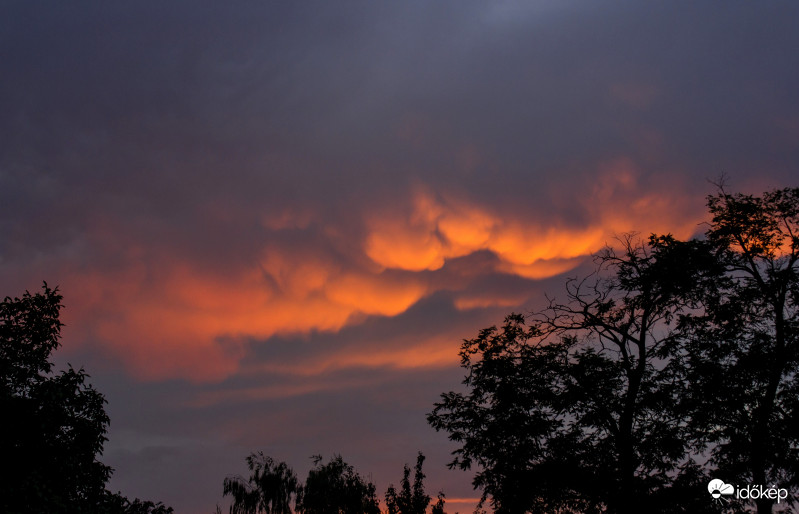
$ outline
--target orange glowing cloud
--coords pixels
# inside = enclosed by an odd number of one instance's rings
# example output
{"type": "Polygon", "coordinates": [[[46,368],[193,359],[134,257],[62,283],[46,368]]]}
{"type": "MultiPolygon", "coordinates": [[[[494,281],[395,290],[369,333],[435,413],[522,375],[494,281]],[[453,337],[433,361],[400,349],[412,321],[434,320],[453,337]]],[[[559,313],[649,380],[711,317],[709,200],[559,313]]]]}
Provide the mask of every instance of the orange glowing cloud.
{"type": "MultiPolygon", "coordinates": [[[[363,232],[339,230],[332,219],[323,224],[307,210],[299,217],[283,213],[264,223],[270,231],[294,231],[295,238],[266,240],[259,255],[248,269],[211,271],[194,263],[131,245],[123,267],[113,270],[75,272],[61,287],[69,301],[65,314],[70,325],[80,329],[71,337],[98,342],[101,350],[121,360],[130,372],[144,379],[180,377],[195,381],[217,381],[238,372],[253,340],[264,341],[275,335],[305,334],[317,331],[336,332],[369,316],[398,316],[427,296],[442,290],[449,291],[458,311],[495,307],[514,307],[528,300],[526,291],[482,291],[466,288],[469,281],[493,271],[528,279],[541,279],[570,271],[620,233],[636,230],[670,232],[679,237],[690,237],[701,214],[662,185],[654,192],[643,191],[637,170],[629,160],[621,159],[603,165],[586,193],[574,204],[583,214],[580,221],[538,217],[533,210],[506,210],[450,194],[437,194],[423,187],[412,191],[401,205],[375,212],[363,212],[363,232]],[[495,256],[483,267],[464,269],[468,262],[439,273],[448,261],[487,250],[495,256]],[[308,233],[328,241],[302,239],[308,233]],[[344,255],[330,248],[348,248],[344,255]],[[313,223],[321,230],[306,230],[313,223]]],[[[374,343],[358,351],[343,349],[326,352],[324,357],[305,356],[296,363],[274,362],[274,371],[311,375],[348,367],[382,367],[403,368],[452,365],[461,335],[448,339],[430,339],[412,346],[374,343]]]]}
{"type": "Polygon", "coordinates": [[[426,294],[426,287],[422,283],[411,280],[382,279],[372,275],[352,273],[338,277],[327,284],[325,290],[327,298],[339,305],[351,307],[355,311],[371,315],[393,316],[402,313],[426,294]]]}
{"type": "Polygon", "coordinates": [[[689,238],[697,232],[700,222],[705,218],[704,202],[698,202],[696,197],[685,193],[677,173],[654,177],[647,186],[642,186],[639,182],[640,173],[634,163],[628,158],[619,158],[605,163],[599,167],[598,179],[595,183],[591,196],[583,204],[597,221],[598,226],[604,226],[608,245],[613,242],[614,236],[628,232],[640,232],[645,236],[651,233],[670,233],[679,238],[689,238]]]}
{"type": "Polygon", "coordinates": [[[302,363],[294,364],[282,363],[278,366],[268,365],[261,369],[265,371],[279,372],[303,376],[312,376],[327,372],[343,369],[360,367],[402,369],[417,368],[440,367],[450,366],[457,362],[457,353],[460,346],[460,338],[453,334],[451,335],[428,338],[424,340],[394,348],[381,349],[379,344],[372,344],[368,345],[371,350],[367,352],[354,352],[336,353],[317,359],[311,358],[302,363]]]}
{"type": "Polygon", "coordinates": [[[482,250],[490,250],[502,260],[502,270],[528,277],[540,278],[560,273],[580,263],[571,259],[589,254],[602,246],[607,229],[598,226],[574,230],[554,223],[546,228],[518,219],[505,219],[482,207],[471,205],[461,200],[436,201],[429,193],[422,191],[415,194],[413,212],[403,220],[390,216],[375,216],[371,223],[371,230],[365,242],[364,251],[376,263],[384,267],[415,271],[440,269],[447,260],[482,250]]]}
{"type": "Polygon", "coordinates": [[[547,219],[545,224],[521,215],[510,217],[495,209],[450,196],[437,196],[425,189],[417,189],[412,196],[411,209],[406,213],[388,212],[377,213],[372,216],[364,246],[364,253],[382,267],[414,271],[441,269],[447,260],[484,250],[492,251],[499,259],[498,271],[535,279],[540,279],[563,273],[579,265],[583,258],[612,243],[616,235],[639,230],[650,232],[670,232],[680,237],[689,237],[695,229],[698,219],[692,216],[687,204],[682,203],[666,190],[655,193],[642,193],[638,183],[638,173],[631,161],[622,158],[601,166],[593,189],[583,201],[574,203],[592,216],[587,226],[576,226],[557,219],[547,219]]]}
{"type": "Polygon", "coordinates": [[[160,268],[155,280],[145,281],[146,275],[141,269],[110,274],[92,273],[75,277],[73,282],[64,284],[65,291],[81,291],[72,299],[81,307],[70,312],[70,323],[91,327],[91,336],[110,345],[112,350],[123,354],[125,365],[140,378],[149,379],[181,376],[198,381],[219,380],[236,371],[245,351],[242,341],[248,338],[266,339],[276,334],[308,332],[314,330],[337,331],[359,315],[393,316],[403,312],[427,293],[423,281],[381,273],[372,273],[354,270],[345,271],[315,255],[294,254],[273,249],[265,255],[261,267],[232,276],[218,277],[197,272],[187,264],[174,264],[160,268]]]}
{"type": "Polygon", "coordinates": [[[382,350],[380,344],[372,341],[365,343],[372,351],[334,351],[324,355],[311,355],[299,362],[291,358],[249,365],[240,374],[247,376],[279,376],[278,383],[201,392],[189,403],[195,406],[206,406],[224,402],[236,401],[241,402],[301,396],[326,391],[367,386],[380,378],[357,375],[349,375],[343,378],[335,372],[353,368],[381,368],[391,370],[398,370],[422,368],[439,368],[451,366],[458,362],[457,354],[460,344],[459,333],[449,333],[423,339],[412,344],[397,344],[396,337],[382,350]]]}

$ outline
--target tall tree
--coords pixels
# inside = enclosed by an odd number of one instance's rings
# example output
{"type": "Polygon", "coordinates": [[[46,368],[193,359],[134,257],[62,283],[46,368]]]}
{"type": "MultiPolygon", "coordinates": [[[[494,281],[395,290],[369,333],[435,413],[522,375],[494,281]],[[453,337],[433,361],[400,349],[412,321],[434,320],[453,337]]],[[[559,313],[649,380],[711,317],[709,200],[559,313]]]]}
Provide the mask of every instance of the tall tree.
{"type": "MultiPolygon", "coordinates": [[[[410,481],[410,469],[408,465],[404,465],[400,491],[398,493],[392,483],[387,490],[385,496],[388,514],[425,514],[432,498],[425,492],[424,485],[425,475],[422,470],[425,456],[419,451],[414,469],[414,479],[412,485],[410,481]]],[[[437,501],[433,506],[433,511],[442,514],[445,502],[443,493],[439,493],[437,501]]]]}
{"type": "Polygon", "coordinates": [[[686,456],[690,439],[686,437],[689,415],[678,400],[680,388],[675,386],[679,374],[668,356],[675,317],[698,306],[695,283],[711,280],[713,273],[707,244],[696,241],[684,243],[667,236],[639,243],[632,237],[624,238],[620,254],[609,248],[597,256],[597,272],[586,278],[567,282],[565,302],[551,301],[548,308],[527,318],[511,314],[500,331],[495,326],[481,331],[476,339],[465,341],[460,352],[468,393],[446,392],[427,419],[435,429],[448,431],[451,439],[461,444],[450,467],[468,468],[477,463],[474,484],[499,513],[545,512],[678,512],[678,505],[689,505],[691,513],[708,508],[697,466],[686,456]]]}
{"type": "Polygon", "coordinates": [[[4,435],[0,440],[0,453],[4,461],[0,475],[0,511],[7,513],[151,513],[169,514],[173,509],[152,502],[130,501],[119,494],[112,494],[104,488],[113,470],[96,459],[102,452],[109,421],[104,409],[104,396],[85,381],[89,377],[82,368],[53,373],[50,356],[60,345],[62,296],[45,283],[41,292],[34,294],[27,292],[20,298],[6,297],[0,304],[0,411],[4,416],[4,435]]]}
{"type": "Polygon", "coordinates": [[[313,456],[315,467],[310,470],[304,486],[300,490],[297,500],[296,509],[298,513],[305,514],[380,514],[379,502],[376,496],[376,488],[374,484],[365,480],[356,472],[352,466],[343,461],[342,456],[336,455],[326,464],[321,464],[322,456],[313,456]]]}
{"type": "Polygon", "coordinates": [[[223,484],[223,496],[229,495],[233,497],[233,502],[230,508],[230,514],[291,514],[291,502],[299,490],[299,484],[295,472],[284,462],[276,462],[270,457],[258,452],[247,457],[246,461],[251,474],[248,480],[238,476],[225,478],[223,484]]]}
{"type": "Polygon", "coordinates": [[[0,408],[4,414],[6,434],[0,441],[4,463],[0,488],[0,503],[2,512],[93,512],[102,501],[111,469],[96,460],[102,449],[109,420],[103,409],[105,401],[102,395],[84,381],[87,376],[83,370],[70,369],[54,375],[50,355],[59,345],[61,323],[59,319],[62,298],[56,289],[51,289],[45,284],[41,293],[32,295],[26,291],[22,298],[5,298],[0,307],[0,408]]]}
{"type": "MultiPolygon", "coordinates": [[[[460,443],[451,466],[479,467],[474,483],[500,512],[744,512],[751,503],[709,504],[705,487],[712,476],[743,486],[750,484],[791,489],[798,485],[799,453],[799,335],[799,188],[770,191],[759,197],[721,192],[707,199],[712,219],[704,239],[684,242],[669,236],[652,236],[645,246],[628,239],[619,254],[609,249],[597,256],[597,274],[567,283],[565,302],[551,301],[548,308],[532,316],[510,315],[501,330],[490,326],[460,349],[468,393],[445,393],[428,418],[434,428],[448,431],[451,439],[460,443]]],[[[756,499],[759,514],[773,512],[774,498],[756,499]]]]}
{"type": "MultiPolygon", "coordinates": [[[[704,311],[684,317],[683,364],[687,380],[694,385],[690,399],[693,403],[694,426],[710,445],[711,456],[720,478],[735,484],[778,485],[795,490],[799,482],[799,384],[796,379],[799,368],[799,236],[799,188],[789,188],[768,192],[760,196],[729,194],[722,187],[717,194],[708,198],[712,220],[706,235],[726,273],[709,288],[704,290],[704,311]]],[[[772,512],[774,500],[760,497],[756,503],[759,514],[772,512]]]]}

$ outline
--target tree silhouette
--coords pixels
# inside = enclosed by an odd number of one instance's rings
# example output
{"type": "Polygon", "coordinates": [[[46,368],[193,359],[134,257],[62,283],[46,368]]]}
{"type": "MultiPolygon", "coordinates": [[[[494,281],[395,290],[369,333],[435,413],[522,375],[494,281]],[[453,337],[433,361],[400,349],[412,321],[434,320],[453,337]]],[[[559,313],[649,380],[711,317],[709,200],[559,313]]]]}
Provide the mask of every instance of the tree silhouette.
{"type": "Polygon", "coordinates": [[[445,502],[445,494],[441,490],[437,496],[437,500],[433,505],[431,509],[431,514],[447,514],[444,510],[445,502]]]}
{"type": "Polygon", "coordinates": [[[63,325],[59,318],[62,296],[44,283],[41,293],[31,294],[27,290],[21,298],[6,297],[0,304],[0,410],[4,415],[4,437],[0,438],[0,454],[4,458],[0,480],[0,511],[6,513],[86,513],[169,514],[173,509],[152,502],[130,501],[119,494],[112,494],[104,488],[113,470],[96,459],[102,452],[109,420],[104,410],[105,398],[86,381],[88,376],[83,369],[70,368],[57,374],[52,373],[51,353],[60,346],[60,332],[63,325]]]}
{"type": "MultiPolygon", "coordinates": [[[[412,486],[410,482],[410,469],[407,464],[404,466],[400,492],[398,493],[392,484],[386,491],[385,497],[388,514],[425,514],[428,506],[431,501],[431,497],[425,493],[423,481],[425,477],[422,468],[425,457],[420,451],[417,456],[417,460],[414,470],[414,480],[412,486]]],[[[444,497],[443,493],[439,493],[437,501],[433,507],[433,514],[444,514],[444,497]]]]}
{"type": "Polygon", "coordinates": [[[132,501],[118,493],[115,494],[107,493],[102,505],[97,512],[105,514],[173,514],[173,508],[164,505],[160,502],[144,501],[136,498],[132,501]]]}
{"type": "Polygon", "coordinates": [[[232,495],[233,503],[230,508],[230,514],[291,514],[290,504],[293,495],[295,498],[300,486],[293,470],[284,462],[277,463],[270,457],[258,452],[247,457],[246,461],[251,472],[251,476],[246,481],[241,477],[230,477],[225,479],[223,485],[223,496],[232,495]]]}
{"type": "MultiPolygon", "coordinates": [[[[598,255],[596,274],[567,282],[565,302],[550,301],[548,308],[532,316],[510,315],[502,328],[486,328],[474,339],[465,341],[460,351],[468,393],[445,393],[427,420],[460,444],[450,467],[479,467],[474,483],[499,512],[741,512],[749,508],[742,502],[720,505],[709,502],[705,486],[711,476],[742,484],[796,486],[799,463],[799,388],[796,377],[799,360],[799,313],[796,302],[799,291],[799,189],[782,189],[759,196],[729,195],[722,190],[707,200],[712,219],[705,240],[679,241],[670,236],[652,236],[646,245],[624,238],[620,254],[608,249],[598,255]]],[[[759,513],[772,512],[773,499],[759,499],[756,504],[759,513]]]]}
{"type": "Polygon", "coordinates": [[[495,326],[481,331],[477,338],[465,341],[460,352],[469,393],[446,393],[427,419],[435,429],[448,431],[452,440],[462,443],[451,465],[467,469],[475,463],[480,467],[473,484],[483,490],[483,501],[489,496],[496,512],[651,512],[674,511],[668,499],[682,496],[670,488],[670,476],[680,473],[680,467],[691,465],[684,458],[687,443],[683,429],[688,415],[678,409],[673,385],[674,373],[663,350],[671,337],[673,316],[694,305],[690,287],[700,276],[690,268],[675,265],[686,261],[700,245],[679,243],[670,238],[653,238],[645,246],[628,236],[619,255],[609,248],[597,256],[597,272],[586,278],[567,282],[565,303],[552,300],[547,308],[527,320],[521,315],[509,315],[500,331],[495,326]]]}
{"type": "MultiPolygon", "coordinates": [[[[727,193],[721,186],[718,194],[709,197],[709,208],[713,217],[706,236],[725,272],[704,291],[705,309],[683,319],[684,330],[680,355],[687,383],[695,384],[690,399],[693,403],[693,425],[697,432],[711,444],[711,461],[724,481],[741,484],[751,483],[795,489],[799,482],[799,387],[796,379],[799,368],[799,265],[799,188],[770,191],[759,197],[727,193]]],[[[772,512],[774,500],[762,497],[756,501],[758,514],[772,512]]]]}
{"type": "MultiPolygon", "coordinates": [[[[295,511],[304,514],[380,514],[379,502],[376,496],[376,488],[374,484],[364,479],[338,454],[324,465],[320,455],[312,456],[314,466],[309,472],[304,485],[299,485],[296,476],[286,463],[278,462],[259,452],[249,455],[247,461],[251,474],[247,480],[242,477],[227,477],[223,483],[224,496],[233,495],[233,503],[230,508],[231,514],[290,514],[291,497],[295,497],[295,511]]],[[[413,486],[410,482],[410,469],[405,464],[401,490],[398,494],[392,484],[387,491],[386,498],[389,514],[424,514],[432,499],[424,493],[422,465],[425,456],[420,452],[417,458],[413,486]]],[[[440,492],[431,510],[431,514],[444,514],[445,496],[440,492]]],[[[221,509],[217,504],[216,513],[221,514],[221,509]]]]}
{"type": "Polygon", "coordinates": [[[343,461],[341,455],[336,455],[326,464],[321,463],[322,457],[318,455],[313,457],[315,467],[310,470],[304,486],[300,490],[297,500],[296,509],[298,513],[307,514],[380,514],[379,503],[376,496],[376,489],[374,484],[368,481],[364,481],[352,466],[343,461]]]}
{"type": "Polygon", "coordinates": [[[2,379],[2,411],[6,420],[6,434],[0,441],[4,463],[0,494],[3,512],[34,512],[91,511],[102,502],[111,469],[96,460],[95,456],[101,452],[109,420],[103,409],[104,397],[84,381],[88,377],[83,370],[70,369],[55,375],[51,374],[50,354],[59,346],[61,294],[44,284],[42,293],[32,295],[26,291],[22,298],[5,298],[0,307],[0,375],[2,379]]]}

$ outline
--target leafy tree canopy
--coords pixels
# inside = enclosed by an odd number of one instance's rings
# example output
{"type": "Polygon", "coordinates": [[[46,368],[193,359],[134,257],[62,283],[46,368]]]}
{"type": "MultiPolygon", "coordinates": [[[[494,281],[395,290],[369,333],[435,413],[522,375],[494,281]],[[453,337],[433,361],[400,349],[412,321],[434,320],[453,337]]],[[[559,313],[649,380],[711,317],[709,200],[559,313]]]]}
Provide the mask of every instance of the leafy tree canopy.
{"type": "MultiPolygon", "coordinates": [[[[425,456],[419,451],[414,469],[414,477],[413,484],[410,483],[410,469],[406,463],[404,467],[400,491],[398,493],[392,483],[387,490],[385,496],[388,514],[425,514],[432,498],[426,494],[423,483],[425,476],[422,469],[425,456]]],[[[432,514],[444,514],[444,493],[439,493],[437,501],[432,508],[432,514]]]]}
{"type": "Polygon", "coordinates": [[[223,496],[231,495],[234,499],[230,509],[230,514],[291,514],[290,502],[293,496],[295,499],[300,487],[295,473],[285,462],[276,462],[270,457],[259,452],[246,458],[251,474],[247,481],[241,477],[230,477],[225,479],[223,485],[223,496]]]}
{"type": "MultiPolygon", "coordinates": [[[[230,514],[291,514],[290,501],[294,498],[296,512],[304,514],[380,514],[379,502],[376,496],[376,487],[372,482],[364,479],[338,455],[323,464],[321,456],[313,456],[314,467],[310,471],[303,486],[299,484],[295,474],[286,463],[277,461],[259,452],[250,455],[247,460],[251,475],[247,480],[242,477],[227,477],[223,484],[223,494],[233,496],[230,514]]],[[[400,492],[390,485],[385,496],[389,514],[425,514],[432,498],[424,492],[422,465],[425,457],[419,452],[412,486],[410,482],[410,470],[406,464],[400,492]]],[[[445,494],[439,493],[437,500],[432,506],[431,514],[444,514],[445,494]]],[[[221,514],[221,508],[217,506],[217,514],[221,514]]]]}
{"type": "Polygon", "coordinates": [[[379,502],[376,496],[376,488],[374,484],[365,480],[356,472],[352,466],[343,461],[340,455],[335,456],[326,464],[322,464],[322,456],[313,456],[315,467],[309,471],[305,484],[300,491],[297,502],[297,512],[303,514],[380,514],[379,502]]]}
{"type": "MultiPolygon", "coordinates": [[[[799,314],[797,310],[799,243],[799,189],[774,190],[760,197],[727,194],[723,189],[707,200],[712,219],[704,240],[679,241],[669,235],[651,236],[646,243],[626,236],[620,250],[607,249],[596,256],[596,273],[566,282],[565,301],[551,300],[546,309],[528,316],[512,314],[501,328],[490,327],[464,342],[460,352],[466,392],[446,392],[427,420],[459,444],[450,466],[465,469],[477,466],[474,484],[498,512],[699,512],[740,511],[752,506],[733,502],[723,505],[710,503],[705,487],[711,474],[731,482],[796,487],[799,464],[799,408],[796,374],[799,363],[799,314]]],[[[763,498],[755,504],[759,513],[773,512],[773,500],[763,498]]]]}
{"type": "Polygon", "coordinates": [[[113,470],[96,459],[102,452],[109,420],[104,408],[104,396],[85,381],[89,377],[82,368],[52,373],[51,353],[59,347],[62,324],[59,318],[62,296],[44,283],[41,293],[31,294],[27,290],[21,298],[6,297],[0,304],[0,408],[6,421],[4,438],[0,438],[0,453],[3,457],[3,467],[0,479],[0,513],[84,513],[169,514],[173,509],[152,502],[130,501],[122,496],[108,492],[105,486],[113,470]]]}

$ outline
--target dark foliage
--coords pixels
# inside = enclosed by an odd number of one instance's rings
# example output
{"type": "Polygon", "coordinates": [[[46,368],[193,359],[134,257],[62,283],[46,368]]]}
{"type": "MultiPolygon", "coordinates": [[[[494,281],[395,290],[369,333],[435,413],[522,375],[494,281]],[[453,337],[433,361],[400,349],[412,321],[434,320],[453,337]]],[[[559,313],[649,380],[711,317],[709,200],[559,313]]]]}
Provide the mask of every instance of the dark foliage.
{"type": "MultiPolygon", "coordinates": [[[[551,301],[548,308],[530,316],[510,315],[502,328],[490,327],[462,344],[461,355],[466,393],[446,392],[427,420],[460,444],[451,466],[466,469],[477,466],[474,482],[498,513],[547,512],[713,512],[743,510],[742,503],[722,505],[711,503],[705,488],[711,473],[739,483],[781,484],[785,488],[797,485],[799,423],[797,409],[797,277],[799,189],[788,189],[765,194],[762,198],[724,193],[708,198],[712,221],[705,240],[679,241],[670,236],[652,236],[645,245],[626,237],[621,254],[609,249],[598,255],[596,274],[567,282],[565,302],[551,301]]],[[[758,502],[758,512],[771,512],[771,501],[758,502]]]]}
{"type": "Polygon", "coordinates": [[[376,489],[374,484],[361,478],[352,466],[343,461],[342,456],[335,456],[326,464],[321,464],[322,456],[313,456],[315,468],[310,470],[304,486],[300,490],[297,501],[296,509],[298,513],[305,514],[380,514],[379,502],[376,496],[376,489]]]}
{"type": "Polygon", "coordinates": [[[70,369],[54,375],[51,371],[50,353],[58,347],[62,324],[59,319],[62,296],[45,284],[42,293],[32,295],[27,292],[20,298],[6,298],[0,305],[0,368],[2,379],[0,395],[1,408],[6,420],[6,434],[0,441],[4,462],[0,496],[3,512],[93,512],[104,499],[106,482],[111,474],[110,468],[97,461],[95,456],[101,452],[109,420],[104,411],[105,400],[102,395],[85,382],[87,375],[83,370],[70,369]]]}
{"type": "MultiPolygon", "coordinates": [[[[691,404],[693,427],[710,444],[711,462],[724,479],[733,483],[776,484],[796,491],[799,481],[799,387],[796,380],[799,367],[799,265],[799,188],[771,191],[760,197],[727,194],[723,189],[708,200],[712,221],[706,235],[725,273],[704,292],[704,310],[684,317],[679,358],[688,383],[695,384],[686,398],[691,404]]],[[[756,505],[759,513],[772,513],[772,500],[759,500],[756,505]]]]}
{"type": "Polygon", "coordinates": [[[88,375],[82,370],[69,369],[56,374],[52,373],[51,353],[59,347],[62,324],[59,319],[62,296],[45,284],[41,292],[33,295],[27,292],[20,298],[6,297],[0,305],[0,410],[4,418],[4,435],[0,440],[0,454],[4,458],[0,481],[0,513],[92,513],[169,514],[173,509],[152,502],[130,501],[118,494],[111,494],[104,487],[113,470],[96,459],[102,452],[109,420],[104,410],[105,398],[86,381],[88,375]]]}
{"type": "Polygon", "coordinates": [[[689,463],[685,458],[687,441],[684,431],[687,415],[675,408],[674,374],[662,352],[672,337],[670,325],[678,311],[692,308],[692,300],[681,295],[696,278],[683,271],[667,284],[659,282],[658,277],[694,248],[663,237],[641,246],[626,238],[623,255],[608,250],[597,257],[598,273],[585,279],[568,281],[565,304],[552,300],[548,308],[527,320],[519,314],[509,316],[500,330],[493,326],[480,332],[476,339],[465,341],[460,352],[469,393],[445,393],[428,419],[434,428],[448,431],[452,440],[462,443],[451,465],[466,469],[477,463],[479,469],[473,483],[492,504],[496,512],[637,512],[674,512],[674,503],[680,495],[670,488],[671,478],[689,463]]]}
{"type": "MultiPolygon", "coordinates": [[[[284,462],[279,463],[259,452],[248,456],[247,461],[251,474],[247,480],[242,477],[229,477],[224,480],[223,489],[224,496],[233,496],[230,514],[291,514],[290,502],[294,496],[296,512],[306,514],[380,514],[379,502],[376,496],[376,488],[374,484],[364,479],[338,455],[323,465],[321,456],[313,456],[314,468],[310,470],[304,485],[300,485],[292,469],[284,462]]],[[[410,470],[406,464],[400,492],[396,491],[392,484],[386,492],[386,499],[389,514],[425,514],[432,498],[424,492],[422,465],[425,457],[419,452],[414,470],[414,483],[410,484],[410,470]]],[[[432,506],[431,514],[444,514],[445,496],[439,492],[436,502],[432,506]]],[[[220,514],[221,510],[218,505],[215,513],[220,514]]]]}
{"type": "Polygon", "coordinates": [[[258,452],[247,457],[247,463],[252,475],[246,480],[241,477],[230,477],[225,479],[223,485],[223,496],[232,495],[233,503],[230,508],[230,514],[292,514],[290,505],[292,497],[296,497],[299,490],[299,483],[293,470],[284,462],[277,463],[270,457],[258,452]]]}
{"type": "MultiPolygon", "coordinates": [[[[410,469],[407,464],[404,466],[400,492],[397,492],[394,486],[390,485],[386,492],[385,497],[388,514],[425,514],[432,498],[426,494],[423,483],[425,476],[422,469],[425,456],[419,451],[414,469],[414,479],[412,485],[410,481],[410,469]]],[[[443,493],[439,493],[437,501],[433,506],[433,514],[444,514],[444,506],[445,502],[443,493]]]]}
{"type": "Polygon", "coordinates": [[[164,505],[160,502],[144,501],[137,499],[132,501],[118,493],[115,494],[107,493],[102,506],[98,511],[104,514],[173,514],[173,508],[164,505]]]}

